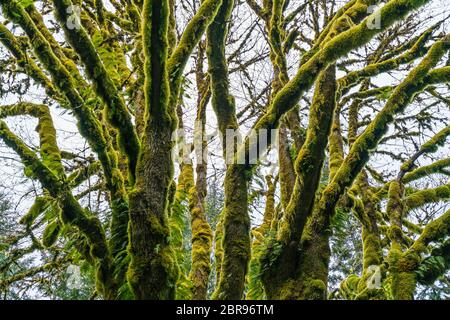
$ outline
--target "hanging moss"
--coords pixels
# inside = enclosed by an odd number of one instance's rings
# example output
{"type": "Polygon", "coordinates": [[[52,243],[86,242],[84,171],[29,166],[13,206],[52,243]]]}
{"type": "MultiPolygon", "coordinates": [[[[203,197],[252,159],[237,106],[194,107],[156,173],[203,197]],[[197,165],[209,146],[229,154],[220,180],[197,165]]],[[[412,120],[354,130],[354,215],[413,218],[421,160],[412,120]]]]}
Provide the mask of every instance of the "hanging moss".
{"type": "Polygon", "coordinates": [[[48,226],[44,229],[42,242],[45,247],[48,248],[52,246],[56,241],[59,235],[61,230],[59,222],[57,219],[55,219],[47,225],[48,226]]]}
{"type": "Polygon", "coordinates": [[[410,195],[404,199],[405,206],[410,210],[420,207],[426,204],[435,202],[444,201],[450,198],[450,184],[446,184],[448,185],[443,185],[433,189],[427,189],[418,191],[410,195]]]}

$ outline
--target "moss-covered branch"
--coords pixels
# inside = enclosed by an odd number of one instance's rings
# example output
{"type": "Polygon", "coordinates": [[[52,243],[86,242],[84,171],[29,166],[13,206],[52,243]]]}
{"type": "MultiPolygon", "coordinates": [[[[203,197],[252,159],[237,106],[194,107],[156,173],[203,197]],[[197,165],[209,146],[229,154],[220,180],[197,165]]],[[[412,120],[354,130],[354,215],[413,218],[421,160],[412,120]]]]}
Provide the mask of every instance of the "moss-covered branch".
{"type": "Polygon", "coordinates": [[[448,38],[434,44],[427,55],[423,60],[393,92],[382,110],[359,137],[354,144],[334,178],[325,189],[319,205],[322,211],[332,214],[333,209],[343,192],[345,188],[349,187],[368,160],[370,152],[376,148],[380,140],[387,130],[395,115],[405,109],[415,95],[423,90],[429,85],[425,80],[428,74],[429,70],[433,68],[447,51],[450,46],[448,38]]]}
{"type": "Polygon", "coordinates": [[[76,89],[74,80],[69,72],[66,68],[53,52],[52,48],[48,42],[40,32],[25,10],[15,1],[10,1],[2,0],[0,2],[5,14],[22,27],[30,40],[36,55],[51,75],[53,82],[59,91],[66,97],[70,104],[72,110],[77,118],[79,125],[80,133],[89,143],[91,147],[98,155],[103,167],[104,173],[109,184],[113,186],[113,167],[108,150],[108,146],[100,123],[97,119],[93,112],[86,104],[84,100],[76,89]]]}
{"type": "Polygon", "coordinates": [[[314,204],[316,192],[319,184],[328,138],[330,133],[336,106],[335,95],[336,91],[335,74],[335,67],[331,66],[320,75],[317,81],[313,103],[310,110],[310,114],[306,140],[296,159],[295,168],[297,177],[295,186],[291,198],[281,221],[277,237],[281,241],[286,244],[299,241],[308,216],[312,211],[312,207],[314,204]]]}
{"type": "Polygon", "coordinates": [[[50,112],[47,106],[28,103],[19,103],[15,105],[3,106],[0,107],[0,119],[7,116],[28,115],[38,118],[38,124],[37,130],[40,140],[40,151],[43,164],[47,166],[54,174],[60,178],[65,177],[64,169],[61,163],[61,156],[56,139],[56,132],[50,112]]]}
{"type": "Polygon", "coordinates": [[[268,189],[265,194],[266,199],[266,203],[264,212],[263,221],[260,226],[252,230],[253,237],[252,248],[252,257],[250,261],[249,268],[247,291],[246,299],[251,300],[262,300],[266,298],[263,284],[261,281],[261,275],[262,269],[261,262],[261,258],[264,253],[265,246],[267,243],[267,238],[270,237],[269,233],[271,230],[271,225],[275,216],[275,192],[277,180],[270,175],[267,175],[266,180],[268,189]]]}
{"type": "MultiPolygon", "coordinates": [[[[219,282],[213,297],[217,299],[241,299],[243,293],[246,273],[250,256],[250,220],[247,210],[247,184],[246,169],[244,165],[230,164],[227,169],[225,180],[225,207],[223,213],[223,232],[222,245],[223,251],[219,282]]],[[[227,152],[233,153],[234,149],[226,150],[226,129],[238,130],[238,124],[235,112],[235,103],[234,98],[229,91],[229,85],[227,61],[225,54],[225,43],[228,30],[228,21],[234,6],[234,0],[224,0],[213,22],[209,27],[207,33],[208,44],[207,53],[209,64],[209,72],[211,79],[212,105],[218,119],[219,129],[222,135],[224,155],[225,159],[232,159],[233,155],[227,154],[227,152]]]]}
{"type": "Polygon", "coordinates": [[[196,185],[189,190],[190,194],[190,199],[189,204],[191,216],[192,242],[192,265],[189,277],[192,283],[192,298],[195,300],[205,300],[207,297],[208,282],[211,269],[211,258],[212,240],[213,236],[211,228],[206,217],[205,204],[204,199],[206,195],[206,172],[202,172],[202,167],[197,165],[197,178],[196,185]]]}
{"type": "MultiPolygon", "coordinates": [[[[391,0],[386,5],[359,24],[339,34],[330,40],[324,43],[321,50],[312,50],[309,54],[310,57],[301,66],[292,80],[287,83],[279,93],[275,97],[271,105],[264,116],[260,119],[254,127],[257,131],[260,129],[271,129],[277,127],[282,116],[294,107],[302,96],[313,84],[319,73],[336,60],[368,42],[377,34],[385,30],[397,21],[401,19],[410,12],[420,7],[429,2],[429,0],[391,0]],[[381,29],[371,28],[369,27],[371,19],[376,15],[379,16],[383,22],[381,29]]],[[[248,150],[254,147],[247,142],[255,140],[250,136],[246,140],[240,153],[248,154],[248,150]]]]}
{"type": "Polygon", "coordinates": [[[443,214],[443,215],[436,219],[428,223],[423,230],[420,236],[410,248],[419,252],[426,252],[426,247],[430,242],[442,240],[444,238],[449,235],[450,229],[450,209],[443,214]]]}
{"type": "Polygon", "coordinates": [[[426,54],[428,49],[425,45],[430,39],[434,30],[435,29],[429,29],[424,32],[411,49],[407,52],[397,57],[371,64],[360,70],[351,72],[338,80],[339,90],[341,95],[349,90],[349,88],[358,83],[361,79],[371,77],[394,69],[403,64],[408,63],[426,54]]]}
{"type": "Polygon", "coordinates": [[[416,153],[412,157],[402,164],[401,169],[399,175],[399,179],[402,179],[406,173],[410,171],[413,167],[416,160],[422,155],[426,153],[433,153],[437,151],[439,146],[443,146],[444,145],[448,135],[450,135],[450,126],[447,126],[422,145],[416,153]]]}
{"type": "Polygon", "coordinates": [[[113,299],[116,295],[116,284],[113,277],[112,262],[112,258],[106,240],[104,231],[99,220],[95,217],[89,216],[76,200],[62,179],[58,178],[19,138],[10,131],[5,122],[0,120],[0,136],[7,146],[14,150],[20,157],[23,163],[32,173],[34,178],[38,180],[46,190],[47,189],[52,197],[58,199],[58,203],[62,210],[60,219],[63,223],[75,226],[85,235],[89,242],[90,250],[90,254],[97,260],[97,284],[105,299],[113,299]]]}

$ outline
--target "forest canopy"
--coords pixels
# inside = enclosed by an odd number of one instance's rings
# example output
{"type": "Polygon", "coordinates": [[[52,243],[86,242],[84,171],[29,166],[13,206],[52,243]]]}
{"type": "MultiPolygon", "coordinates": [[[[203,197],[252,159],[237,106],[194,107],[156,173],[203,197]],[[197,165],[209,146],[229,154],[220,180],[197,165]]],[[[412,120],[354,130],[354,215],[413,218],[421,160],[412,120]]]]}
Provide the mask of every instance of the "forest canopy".
{"type": "Polygon", "coordinates": [[[443,0],[0,0],[0,299],[205,300],[401,300],[450,298],[450,150],[450,3],[443,0]]]}

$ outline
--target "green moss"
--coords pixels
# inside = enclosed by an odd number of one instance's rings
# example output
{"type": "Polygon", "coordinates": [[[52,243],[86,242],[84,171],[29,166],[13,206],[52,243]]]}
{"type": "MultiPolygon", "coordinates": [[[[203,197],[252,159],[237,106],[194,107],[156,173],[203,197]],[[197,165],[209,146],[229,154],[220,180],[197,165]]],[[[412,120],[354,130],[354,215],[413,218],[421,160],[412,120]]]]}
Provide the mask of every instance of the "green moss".
{"type": "Polygon", "coordinates": [[[45,26],[39,31],[35,22],[40,25],[39,18],[34,10],[31,14],[33,18],[15,1],[2,1],[1,4],[6,15],[21,26],[27,35],[34,50],[36,55],[47,70],[51,76],[56,87],[65,97],[69,103],[74,114],[77,119],[80,133],[88,142],[93,151],[96,152],[101,163],[107,183],[107,187],[112,191],[112,195],[120,194],[123,187],[119,182],[118,186],[113,180],[113,173],[114,165],[108,152],[109,147],[100,123],[97,117],[85,102],[84,97],[82,97],[76,87],[79,81],[79,78],[74,79],[79,73],[73,62],[75,70],[64,60],[58,46],[52,45],[54,39],[50,36],[46,38],[40,31],[46,30],[45,26]]]}
{"type": "MultiPolygon", "coordinates": [[[[314,271],[310,273],[301,271],[301,276],[297,279],[296,271],[298,259],[303,258],[304,252],[299,251],[299,242],[310,243],[305,235],[310,231],[310,236],[314,238],[315,234],[312,229],[307,231],[304,230],[307,220],[312,214],[323,163],[325,156],[324,151],[328,142],[328,138],[331,128],[335,111],[335,67],[331,66],[319,76],[313,101],[306,140],[296,159],[295,167],[297,175],[295,186],[288,205],[280,222],[277,234],[277,240],[268,246],[264,256],[263,282],[269,298],[276,298],[286,295],[285,290],[289,291],[293,298],[309,298],[313,299],[319,296],[324,297],[325,293],[314,286],[310,287],[308,282],[310,278],[325,282],[319,278],[314,271]],[[297,282],[297,289],[290,288],[289,284],[291,280],[297,282]]],[[[319,241],[316,248],[314,244],[308,247],[325,254],[326,250],[319,249],[323,243],[319,241]]],[[[323,268],[318,268],[318,273],[322,273],[323,268]]],[[[311,255],[319,254],[310,252],[311,255]]]]}
{"type": "Polygon", "coordinates": [[[42,241],[43,245],[47,248],[51,247],[56,241],[57,240],[61,230],[60,225],[60,224],[57,218],[47,225],[45,229],[44,229],[42,241]]]}
{"type": "Polygon", "coordinates": [[[265,253],[265,249],[268,244],[266,238],[272,239],[275,233],[271,231],[271,226],[275,213],[275,188],[276,186],[271,175],[267,175],[266,178],[268,189],[266,193],[266,203],[263,222],[259,227],[253,229],[252,233],[254,237],[251,250],[252,254],[249,266],[249,272],[247,276],[247,290],[246,299],[251,300],[265,300],[265,293],[263,285],[261,281],[261,276],[262,268],[261,259],[265,253]]]}
{"type": "Polygon", "coordinates": [[[450,184],[446,184],[448,185],[443,185],[433,189],[420,190],[410,195],[404,199],[405,205],[409,210],[420,207],[428,203],[438,202],[446,200],[450,198],[450,184]]]}
{"type": "MultiPolygon", "coordinates": [[[[185,300],[192,298],[192,290],[199,283],[193,284],[188,276],[188,258],[186,249],[187,245],[183,242],[183,236],[186,231],[188,223],[188,211],[189,213],[188,203],[191,199],[191,194],[193,187],[194,181],[192,164],[182,164],[181,171],[179,176],[173,203],[169,220],[170,234],[170,242],[175,251],[175,257],[180,270],[180,276],[176,285],[176,298],[185,300]]],[[[192,250],[192,268],[197,268],[198,264],[194,267],[194,263],[203,255],[202,248],[198,248],[198,242],[195,246],[193,239],[192,250]],[[196,253],[194,259],[194,250],[196,253]]],[[[201,236],[198,223],[192,224],[193,238],[196,231],[196,239],[201,236]]]]}
{"type": "Polygon", "coordinates": [[[130,214],[129,237],[130,241],[128,251],[131,257],[131,262],[127,274],[129,282],[136,299],[171,299],[175,298],[179,269],[170,244],[169,209],[170,204],[169,198],[173,176],[172,146],[173,148],[172,135],[176,125],[176,115],[169,108],[170,87],[167,69],[168,49],[168,40],[169,0],[155,1],[147,0],[143,2],[142,25],[143,51],[145,60],[143,73],[145,77],[144,91],[145,95],[145,114],[141,148],[138,160],[136,173],[137,178],[134,190],[129,193],[130,214]]]}
{"type": "MultiPolygon", "coordinates": [[[[224,213],[223,210],[219,216],[219,218],[214,234],[214,245],[215,243],[214,252],[215,260],[216,276],[216,280],[215,287],[217,288],[219,284],[219,282],[221,278],[221,274],[223,258],[223,248],[222,244],[223,240],[223,235],[224,229],[223,231],[224,217],[224,213]]],[[[214,291],[213,298],[216,293],[214,291]]]]}
{"type": "Polygon", "coordinates": [[[57,143],[56,134],[49,108],[43,105],[21,102],[14,105],[1,106],[0,114],[0,118],[9,116],[28,115],[38,118],[38,125],[36,129],[39,135],[40,141],[40,153],[42,157],[42,162],[56,175],[61,179],[65,176],[64,169],[61,163],[61,155],[57,143]]]}
{"type": "Polygon", "coordinates": [[[308,216],[312,213],[312,207],[314,203],[317,189],[319,184],[324,159],[325,155],[324,151],[328,143],[328,139],[331,129],[336,105],[335,96],[336,89],[335,82],[335,67],[331,66],[319,76],[317,83],[309,120],[306,140],[296,159],[295,166],[297,177],[292,196],[281,221],[277,237],[286,244],[292,241],[299,241],[308,216]]]}
{"type": "Polygon", "coordinates": [[[424,229],[423,229],[422,233],[417,241],[412,245],[411,250],[418,252],[426,252],[426,247],[430,242],[434,241],[438,241],[447,236],[450,230],[450,210],[449,210],[438,218],[428,223],[424,229]]]}
{"type": "Polygon", "coordinates": [[[433,29],[428,29],[418,38],[410,50],[400,56],[371,64],[360,70],[351,72],[344,77],[338,80],[339,91],[339,95],[342,95],[347,92],[354,85],[355,85],[361,81],[361,79],[368,78],[383,73],[398,67],[399,66],[410,62],[427,53],[426,43],[428,42],[433,33],[433,29]]]}
{"type": "Polygon", "coordinates": [[[94,45],[83,27],[70,29],[66,22],[69,18],[71,14],[67,9],[71,4],[71,0],[53,0],[56,10],[56,16],[63,28],[66,36],[72,46],[76,51],[85,65],[88,76],[93,80],[95,89],[98,95],[102,98],[106,105],[106,117],[112,126],[119,131],[119,143],[128,158],[129,171],[131,184],[133,184],[135,179],[135,172],[139,150],[139,141],[125,103],[108,71],[100,58],[94,45]]]}
{"type": "Polygon", "coordinates": [[[450,166],[450,158],[446,158],[435,162],[431,164],[426,166],[420,167],[406,174],[403,179],[404,183],[406,183],[411,182],[426,176],[442,172],[443,169],[450,166]]]}
{"type": "Polygon", "coordinates": [[[414,292],[417,284],[415,271],[420,264],[421,259],[419,254],[413,250],[409,250],[403,253],[399,248],[399,246],[393,245],[389,252],[388,258],[390,278],[390,287],[392,298],[398,300],[409,300],[413,299],[414,292]]]}
{"type": "Polygon", "coordinates": [[[192,297],[197,300],[206,299],[210,273],[211,269],[211,258],[212,240],[213,236],[211,228],[206,218],[204,210],[204,204],[197,203],[199,196],[195,187],[192,187],[190,191],[190,203],[192,238],[192,265],[189,277],[190,281],[192,281],[192,297]]]}
{"type": "Polygon", "coordinates": [[[434,84],[447,83],[449,82],[450,74],[450,66],[445,66],[447,67],[438,68],[431,71],[429,73],[426,79],[426,80],[430,85],[434,84]]]}
{"type": "Polygon", "coordinates": [[[326,285],[322,280],[316,279],[312,279],[303,284],[305,285],[304,292],[303,291],[304,296],[308,298],[308,300],[325,300],[327,290],[327,286],[326,285]]]}
{"type": "MultiPolygon", "coordinates": [[[[42,185],[49,193],[53,198],[58,199],[58,204],[61,209],[61,221],[66,224],[76,227],[85,235],[90,247],[90,253],[96,260],[98,266],[97,270],[104,269],[103,277],[97,279],[99,285],[106,289],[101,292],[105,298],[113,298],[116,293],[115,282],[112,277],[113,273],[111,269],[111,258],[106,241],[104,231],[98,219],[93,217],[88,217],[65,184],[55,176],[55,174],[37,158],[35,154],[16,136],[11,132],[3,121],[0,121],[0,136],[6,144],[16,152],[21,158],[24,165],[28,167],[33,174],[34,178],[39,180],[42,185]]],[[[54,226],[48,229],[48,237],[45,241],[49,244],[51,244],[56,234],[54,226]]]]}
{"type": "Polygon", "coordinates": [[[16,152],[20,157],[24,165],[32,174],[32,178],[39,180],[43,187],[47,189],[52,197],[57,197],[62,187],[61,181],[54,175],[52,171],[38,159],[34,152],[29,149],[23,142],[23,141],[10,131],[8,127],[4,121],[0,120],[0,138],[2,138],[5,144],[16,152]]]}
{"type": "Polygon", "coordinates": [[[365,228],[363,228],[363,232],[362,236],[363,240],[363,265],[364,269],[366,269],[373,265],[380,265],[382,261],[381,242],[379,235],[370,232],[365,228]]]}
{"type": "MultiPolygon", "coordinates": [[[[224,186],[225,192],[225,204],[223,214],[223,231],[222,246],[223,250],[219,281],[213,299],[241,299],[243,294],[246,275],[250,258],[250,220],[247,207],[247,196],[248,178],[250,173],[244,165],[230,164],[227,169],[224,186]]],[[[213,22],[208,28],[207,33],[208,44],[207,51],[211,81],[212,102],[213,108],[218,118],[218,126],[224,140],[227,129],[238,129],[237,119],[236,119],[234,98],[229,94],[229,84],[227,62],[225,55],[225,44],[228,28],[228,21],[234,6],[234,0],[224,0],[213,22]]]]}
{"type": "Polygon", "coordinates": [[[342,281],[339,288],[339,291],[343,298],[349,300],[354,300],[358,292],[357,291],[358,285],[360,281],[360,278],[356,275],[352,274],[342,281]]]}
{"type": "Polygon", "coordinates": [[[222,242],[223,250],[223,257],[219,282],[215,297],[218,299],[241,299],[243,294],[245,279],[250,258],[250,219],[247,213],[247,177],[245,169],[242,165],[230,165],[227,171],[225,179],[225,202],[223,226],[223,238],[222,242]]]}
{"type": "Polygon", "coordinates": [[[49,198],[45,197],[36,197],[36,198],[33,204],[30,208],[28,212],[20,219],[19,223],[29,226],[31,226],[33,223],[38,217],[40,215],[45,211],[49,204],[49,198]]]}
{"type": "Polygon", "coordinates": [[[352,50],[366,43],[376,34],[384,30],[411,11],[423,5],[429,1],[425,0],[417,0],[413,1],[405,0],[399,0],[390,2],[381,9],[379,13],[383,23],[380,29],[370,29],[365,21],[338,35],[331,40],[325,43],[322,49],[315,54],[305,63],[301,66],[296,75],[277,95],[274,99],[266,115],[257,122],[256,128],[266,127],[270,128],[277,124],[283,114],[295,106],[302,95],[313,83],[319,72],[323,70],[329,65],[335,62],[338,58],[343,56],[352,50]]]}
{"type": "Polygon", "coordinates": [[[449,269],[450,265],[450,241],[448,240],[443,242],[443,244],[432,250],[430,256],[424,259],[419,266],[416,271],[416,276],[419,283],[423,285],[431,285],[445,273],[449,269]]]}
{"type": "Polygon", "coordinates": [[[11,53],[16,59],[19,66],[25,70],[26,74],[43,87],[48,95],[53,98],[57,101],[63,104],[62,98],[59,94],[54,86],[44,73],[28,55],[22,49],[17,39],[4,25],[0,23],[0,34],[2,34],[2,37],[0,37],[0,41],[11,53]]]}

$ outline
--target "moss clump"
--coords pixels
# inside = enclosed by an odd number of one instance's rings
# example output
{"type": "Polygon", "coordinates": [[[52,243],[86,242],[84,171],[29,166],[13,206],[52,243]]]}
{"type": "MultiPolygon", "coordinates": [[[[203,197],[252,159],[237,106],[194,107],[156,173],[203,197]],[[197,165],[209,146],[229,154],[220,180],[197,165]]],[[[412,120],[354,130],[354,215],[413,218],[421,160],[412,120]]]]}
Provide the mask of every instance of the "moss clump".
{"type": "Polygon", "coordinates": [[[189,278],[192,282],[192,297],[197,300],[206,299],[207,295],[208,282],[211,269],[211,258],[212,240],[213,236],[211,228],[206,218],[206,215],[204,211],[204,203],[198,203],[199,196],[195,187],[192,187],[190,191],[190,206],[191,218],[192,240],[192,265],[189,278]]]}

